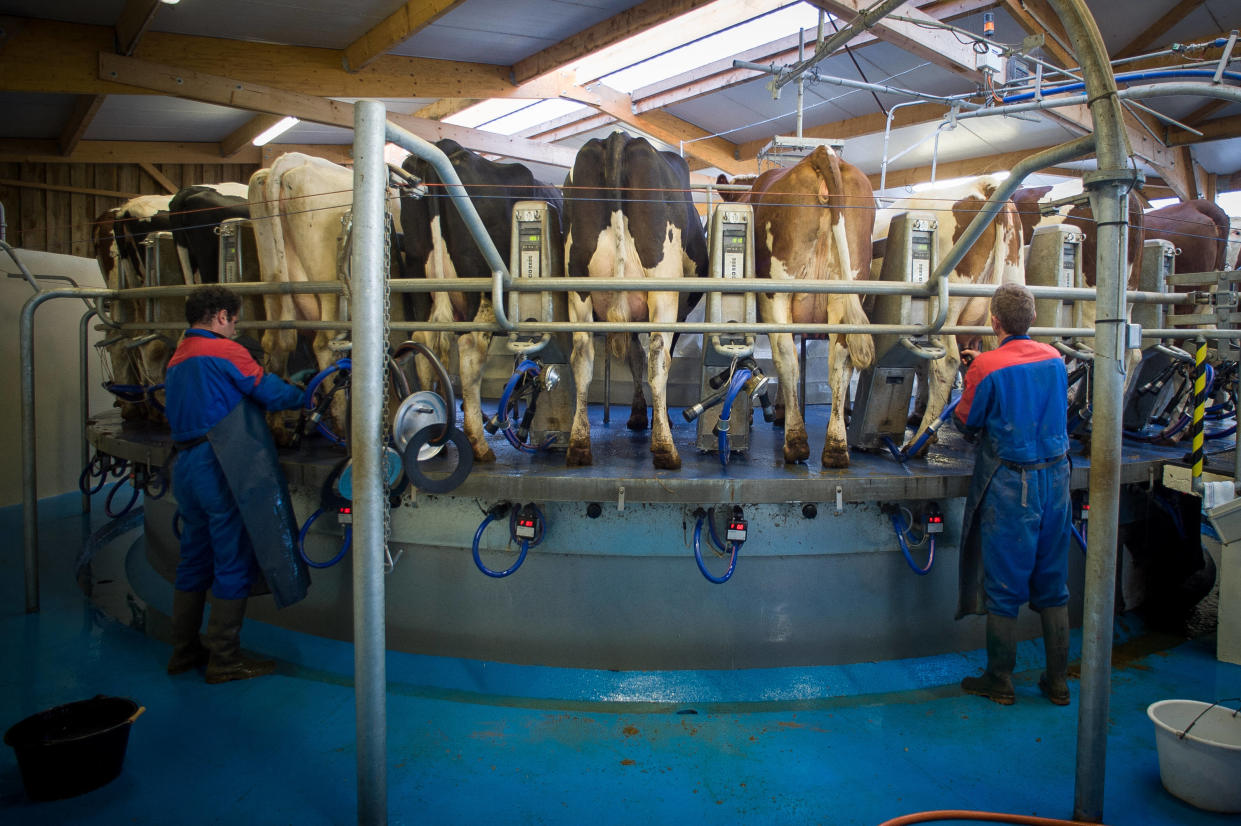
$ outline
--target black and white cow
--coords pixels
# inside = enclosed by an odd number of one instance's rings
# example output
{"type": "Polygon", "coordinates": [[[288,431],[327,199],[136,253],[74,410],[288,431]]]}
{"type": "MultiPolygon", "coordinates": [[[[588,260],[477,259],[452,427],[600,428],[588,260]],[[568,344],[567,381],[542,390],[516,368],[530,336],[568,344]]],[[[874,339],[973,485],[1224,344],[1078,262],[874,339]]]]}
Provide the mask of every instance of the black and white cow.
{"type": "MultiPolygon", "coordinates": [[[[592,139],[580,148],[565,186],[566,212],[566,268],[570,277],[646,279],[706,276],[708,255],[705,234],[690,195],[688,165],[675,153],[658,151],[645,140],[616,131],[605,140],[592,139]]],[[[635,383],[645,373],[652,390],[652,454],[656,468],[678,469],[681,464],[668,421],[666,385],[671,361],[672,333],[651,333],[646,355],[624,334],[608,335],[608,348],[617,359],[630,355],[635,383]]],[[[591,320],[673,322],[684,317],[691,300],[684,293],[650,292],[640,288],[624,292],[570,293],[568,303],[571,322],[591,320]]],[[[593,370],[594,349],[591,333],[574,333],[571,359],[576,386],[576,404],[567,457],[569,467],[592,464],[587,401],[593,370]]]]}
{"type": "MultiPolygon", "coordinates": [[[[411,155],[402,167],[426,183],[428,194],[423,198],[402,197],[401,212],[407,277],[441,279],[491,276],[491,271],[432,165],[411,155]]],[[[554,275],[560,272],[561,195],[556,189],[536,181],[530,170],[518,163],[494,163],[447,139],[438,142],[469,194],[491,240],[505,261],[508,257],[513,207],[522,200],[544,200],[552,206],[550,228],[554,275]]],[[[481,410],[481,377],[493,333],[483,331],[467,333],[457,339],[465,433],[476,461],[493,462],[496,456],[486,441],[481,410]]],[[[414,302],[413,317],[438,322],[472,320],[493,322],[495,317],[489,293],[446,291],[432,293],[428,301],[414,302]]],[[[418,333],[413,337],[431,349],[446,364],[450,363],[453,333],[418,333]]],[[[430,373],[423,375],[424,382],[430,382],[430,373]]],[[[426,365],[419,360],[420,374],[426,365]]]]}
{"type": "Polygon", "coordinates": [[[235,218],[250,219],[247,183],[221,183],[196,185],[179,190],[171,199],[169,206],[171,228],[184,271],[198,283],[217,283],[219,279],[219,249],[216,229],[225,220],[235,218]]]}

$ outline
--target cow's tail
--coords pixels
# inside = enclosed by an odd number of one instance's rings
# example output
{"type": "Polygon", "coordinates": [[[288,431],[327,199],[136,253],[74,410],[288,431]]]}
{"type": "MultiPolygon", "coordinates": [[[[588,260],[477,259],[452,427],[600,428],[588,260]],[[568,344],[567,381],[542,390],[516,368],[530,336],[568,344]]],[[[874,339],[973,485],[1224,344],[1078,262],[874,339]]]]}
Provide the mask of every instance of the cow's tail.
{"type": "MultiPolygon", "coordinates": [[[[625,148],[629,139],[625,133],[617,131],[610,135],[604,144],[602,178],[603,188],[609,222],[614,212],[621,209],[626,193],[622,192],[625,148]]],[[[613,227],[612,237],[615,247],[612,257],[612,278],[623,278],[625,273],[625,258],[631,245],[626,242],[623,216],[618,226],[613,227]]],[[[607,335],[607,350],[616,360],[624,360],[627,355],[630,337],[628,333],[612,333],[607,335]]],[[[607,312],[607,321],[629,322],[628,302],[624,293],[617,293],[607,312]]],[[[634,193],[637,198],[650,197],[650,193],[634,193]]]]}
{"type": "MultiPolygon", "coordinates": [[[[828,147],[814,153],[812,162],[821,176],[828,182],[829,188],[827,201],[832,234],[842,275],[845,280],[854,280],[863,274],[855,273],[845,225],[845,210],[849,208],[845,201],[845,187],[838,155],[828,147]]],[[[852,333],[845,336],[850,359],[856,369],[865,369],[871,366],[874,360],[874,345],[871,336],[865,333],[852,333]]],[[[864,311],[860,297],[855,294],[841,295],[844,305],[843,323],[854,325],[869,325],[869,320],[864,311]]]]}

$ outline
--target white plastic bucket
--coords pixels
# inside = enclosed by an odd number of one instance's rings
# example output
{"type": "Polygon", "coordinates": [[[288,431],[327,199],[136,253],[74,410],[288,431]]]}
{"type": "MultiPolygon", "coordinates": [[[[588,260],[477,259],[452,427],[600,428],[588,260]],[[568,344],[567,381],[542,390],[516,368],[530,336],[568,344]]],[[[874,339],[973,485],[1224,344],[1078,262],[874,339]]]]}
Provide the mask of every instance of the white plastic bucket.
{"type": "Polygon", "coordinates": [[[1230,813],[1241,812],[1241,716],[1234,709],[1192,700],[1168,699],[1151,704],[1146,712],[1155,725],[1157,751],[1162,783],[1170,793],[1199,808],[1210,811],[1230,813]]]}

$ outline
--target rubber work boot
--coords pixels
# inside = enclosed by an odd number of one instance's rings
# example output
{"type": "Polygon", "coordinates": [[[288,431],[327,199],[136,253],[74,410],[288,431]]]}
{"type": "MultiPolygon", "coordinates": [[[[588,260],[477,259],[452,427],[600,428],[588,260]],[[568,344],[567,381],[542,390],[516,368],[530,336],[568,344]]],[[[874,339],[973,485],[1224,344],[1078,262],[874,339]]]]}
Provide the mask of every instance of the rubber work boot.
{"type": "Polygon", "coordinates": [[[1046,671],[1041,675],[1038,683],[1041,692],[1054,704],[1063,706],[1070,704],[1070,694],[1066,680],[1068,660],[1069,636],[1068,605],[1044,608],[1041,613],[1046,663],[1046,671]]]}
{"type": "Polygon", "coordinates": [[[240,645],[240,633],[245,614],[247,598],[227,600],[212,597],[212,607],[207,627],[206,642],[210,655],[205,677],[207,683],[215,684],[236,680],[242,680],[272,674],[275,669],[275,662],[268,660],[251,659],[243,655],[240,645]]]}
{"type": "Polygon", "coordinates": [[[1015,666],[1016,648],[1017,618],[988,614],[986,628],[987,668],[980,677],[968,677],[962,680],[961,687],[966,693],[986,697],[1001,705],[1012,705],[1015,701],[1015,694],[1011,677],[1015,666]]]}
{"type": "Polygon", "coordinates": [[[199,636],[206,600],[206,592],[174,590],[174,596],[172,616],[172,635],[173,651],[166,668],[168,675],[177,675],[193,669],[205,667],[208,663],[209,653],[207,649],[202,643],[199,636]]]}

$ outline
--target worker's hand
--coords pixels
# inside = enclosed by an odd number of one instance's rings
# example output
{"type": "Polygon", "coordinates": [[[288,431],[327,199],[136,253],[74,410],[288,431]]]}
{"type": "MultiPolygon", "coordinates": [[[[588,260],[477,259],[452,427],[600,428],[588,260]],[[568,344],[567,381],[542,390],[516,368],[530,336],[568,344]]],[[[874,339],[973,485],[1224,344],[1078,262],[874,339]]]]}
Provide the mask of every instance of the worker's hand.
{"type": "Polygon", "coordinates": [[[962,363],[968,367],[980,352],[973,349],[965,349],[960,351],[960,354],[962,363]]]}

